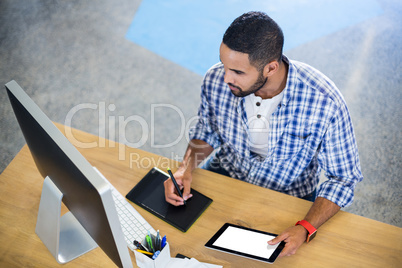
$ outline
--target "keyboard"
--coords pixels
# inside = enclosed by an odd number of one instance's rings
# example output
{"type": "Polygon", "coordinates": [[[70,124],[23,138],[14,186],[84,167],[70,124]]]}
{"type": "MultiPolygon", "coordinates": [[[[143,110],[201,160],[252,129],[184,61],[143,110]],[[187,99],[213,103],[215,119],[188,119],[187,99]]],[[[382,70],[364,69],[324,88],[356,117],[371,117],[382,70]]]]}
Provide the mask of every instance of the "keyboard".
{"type": "Polygon", "coordinates": [[[133,243],[134,239],[142,243],[145,237],[148,233],[148,230],[152,234],[156,235],[156,232],[151,226],[119,192],[111,184],[112,195],[115,202],[116,208],[121,225],[124,236],[128,247],[132,250],[137,249],[133,243]]]}
{"type": "Polygon", "coordinates": [[[152,235],[156,235],[156,231],[152,227],[135,209],[115,187],[100,173],[98,169],[94,167],[94,170],[109,184],[115,204],[118,216],[120,222],[124,237],[128,247],[133,251],[137,248],[133,243],[135,239],[136,240],[142,243],[149,231],[152,235]]]}

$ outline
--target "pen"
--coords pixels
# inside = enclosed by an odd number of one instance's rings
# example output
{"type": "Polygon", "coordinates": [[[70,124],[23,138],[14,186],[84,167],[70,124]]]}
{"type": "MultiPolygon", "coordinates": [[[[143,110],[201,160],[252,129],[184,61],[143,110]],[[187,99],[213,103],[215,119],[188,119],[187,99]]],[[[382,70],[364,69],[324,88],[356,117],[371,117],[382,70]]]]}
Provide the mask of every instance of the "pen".
{"type": "Polygon", "coordinates": [[[135,250],[137,251],[144,254],[149,255],[155,255],[153,253],[146,251],[138,249],[135,250]]]}
{"type": "Polygon", "coordinates": [[[165,247],[166,243],[166,235],[162,238],[161,245],[161,249],[163,249],[165,247]]]}
{"type": "Polygon", "coordinates": [[[149,251],[146,247],[136,240],[133,241],[135,242],[133,242],[136,247],[141,250],[148,251],[149,251]]]}
{"type": "Polygon", "coordinates": [[[147,242],[149,247],[154,254],[155,252],[154,247],[153,246],[151,237],[148,235],[146,237],[146,242],[147,242]]]}
{"type": "Polygon", "coordinates": [[[172,181],[173,181],[175,187],[180,197],[183,199],[184,205],[186,205],[186,201],[185,201],[178,185],[170,169],[171,168],[167,168],[167,170],[170,176],[172,181]]]}
{"type": "Polygon", "coordinates": [[[159,230],[157,230],[157,234],[155,240],[156,240],[155,244],[156,242],[156,250],[161,250],[160,245],[161,245],[160,236],[159,230]]]}
{"type": "Polygon", "coordinates": [[[156,254],[153,254],[152,259],[154,260],[159,256],[160,252],[159,250],[154,253],[156,254]]]}

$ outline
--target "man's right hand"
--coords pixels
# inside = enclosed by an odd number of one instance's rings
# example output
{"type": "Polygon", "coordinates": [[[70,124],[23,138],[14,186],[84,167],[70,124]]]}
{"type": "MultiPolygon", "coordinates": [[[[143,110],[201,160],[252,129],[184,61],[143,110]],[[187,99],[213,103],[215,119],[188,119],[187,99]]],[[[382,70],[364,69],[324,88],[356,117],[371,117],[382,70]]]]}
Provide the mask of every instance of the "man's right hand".
{"type": "Polygon", "coordinates": [[[186,172],[179,168],[174,174],[174,178],[175,178],[177,183],[182,191],[184,200],[180,197],[177,192],[175,187],[171,179],[172,178],[167,179],[164,183],[165,193],[165,198],[167,202],[175,206],[179,206],[184,204],[184,201],[192,197],[192,194],[190,193],[191,187],[191,183],[192,179],[191,172],[186,172]]]}
{"type": "Polygon", "coordinates": [[[173,175],[182,191],[183,199],[179,196],[171,179],[167,179],[164,183],[165,193],[165,198],[167,202],[175,206],[179,206],[184,204],[184,200],[186,200],[192,197],[192,195],[190,192],[191,188],[192,176],[191,172],[209,155],[213,152],[213,147],[201,140],[194,139],[190,141],[185,154],[183,160],[178,169],[173,175]]]}

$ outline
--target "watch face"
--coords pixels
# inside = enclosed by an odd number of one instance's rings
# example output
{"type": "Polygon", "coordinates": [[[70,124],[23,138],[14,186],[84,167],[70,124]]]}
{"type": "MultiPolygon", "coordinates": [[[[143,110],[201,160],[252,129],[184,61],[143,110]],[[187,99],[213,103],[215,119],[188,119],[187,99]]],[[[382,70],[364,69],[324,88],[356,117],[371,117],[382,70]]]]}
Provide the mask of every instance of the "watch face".
{"type": "Polygon", "coordinates": [[[317,231],[314,231],[312,234],[308,235],[307,242],[307,243],[314,239],[317,233],[317,231]]]}

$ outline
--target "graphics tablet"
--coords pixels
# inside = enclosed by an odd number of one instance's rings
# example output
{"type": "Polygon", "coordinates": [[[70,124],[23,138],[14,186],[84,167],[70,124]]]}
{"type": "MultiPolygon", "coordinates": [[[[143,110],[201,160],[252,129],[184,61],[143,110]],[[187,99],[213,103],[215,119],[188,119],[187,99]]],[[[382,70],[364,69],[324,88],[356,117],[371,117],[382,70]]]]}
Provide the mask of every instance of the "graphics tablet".
{"type": "Polygon", "coordinates": [[[285,246],[285,241],[272,246],[267,243],[278,235],[266,232],[226,223],[220,229],[205,245],[208,249],[209,248],[244,257],[269,263],[273,263],[285,246]]]}
{"type": "Polygon", "coordinates": [[[154,167],[144,177],[126,196],[127,199],[133,202],[185,233],[207,208],[213,200],[195,190],[191,189],[193,197],[187,200],[186,205],[176,207],[166,202],[164,190],[164,181],[169,178],[169,175],[155,167],[154,167]]]}

